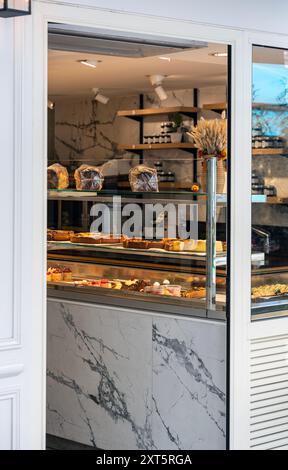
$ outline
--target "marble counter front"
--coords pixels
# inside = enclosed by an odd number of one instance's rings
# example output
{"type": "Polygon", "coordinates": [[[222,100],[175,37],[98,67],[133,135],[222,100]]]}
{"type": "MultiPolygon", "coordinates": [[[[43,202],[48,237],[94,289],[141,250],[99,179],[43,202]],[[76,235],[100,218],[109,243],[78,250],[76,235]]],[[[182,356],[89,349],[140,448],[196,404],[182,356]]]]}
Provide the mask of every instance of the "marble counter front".
{"type": "Polygon", "coordinates": [[[80,303],[50,298],[48,302],[47,399],[47,433],[103,449],[147,449],[151,450],[172,449],[225,449],[226,413],[225,381],[226,373],[226,322],[157,314],[106,306],[80,303]]]}

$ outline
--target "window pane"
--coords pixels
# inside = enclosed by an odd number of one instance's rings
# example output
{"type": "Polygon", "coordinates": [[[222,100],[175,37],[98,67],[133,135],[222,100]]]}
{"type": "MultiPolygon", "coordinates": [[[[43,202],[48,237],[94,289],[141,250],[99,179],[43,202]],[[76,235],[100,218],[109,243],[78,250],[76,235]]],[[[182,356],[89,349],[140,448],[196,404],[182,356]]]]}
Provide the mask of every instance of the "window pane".
{"type": "Polygon", "coordinates": [[[252,316],[258,315],[273,316],[283,314],[288,305],[288,269],[287,254],[288,232],[288,186],[287,182],[288,166],[287,132],[288,128],[288,51],[282,49],[254,46],[253,51],[252,120],[252,251],[260,253],[264,256],[264,261],[256,265],[252,264],[252,316]]]}

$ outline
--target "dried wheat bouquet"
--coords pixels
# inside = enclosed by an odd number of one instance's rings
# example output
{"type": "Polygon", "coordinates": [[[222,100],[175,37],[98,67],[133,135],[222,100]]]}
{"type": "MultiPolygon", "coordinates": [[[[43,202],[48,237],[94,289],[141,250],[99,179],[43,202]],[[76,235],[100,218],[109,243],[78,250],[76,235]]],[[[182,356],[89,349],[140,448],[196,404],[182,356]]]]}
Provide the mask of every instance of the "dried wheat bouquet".
{"type": "Polygon", "coordinates": [[[203,118],[201,118],[196,126],[192,126],[191,131],[189,134],[194,140],[195,145],[199,150],[203,156],[208,155],[215,155],[221,157],[226,150],[227,144],[227,119],[216,119],[206,120],[203,118]]]}

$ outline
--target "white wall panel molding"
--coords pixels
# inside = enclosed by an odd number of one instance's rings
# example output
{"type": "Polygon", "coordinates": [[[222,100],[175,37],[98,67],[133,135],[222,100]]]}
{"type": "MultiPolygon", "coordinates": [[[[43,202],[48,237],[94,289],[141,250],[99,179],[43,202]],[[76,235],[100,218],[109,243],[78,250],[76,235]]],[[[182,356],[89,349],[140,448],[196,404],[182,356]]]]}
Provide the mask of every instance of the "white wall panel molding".
{"type": "Polygon", "coordinates": [[[18,388],[0,388],[0,417],[1,415],[0,424],[0,450],[15,450],[19,449],[20,445],[20,387],[18,388]]]}
{"type": "Polygon", "coordinates": [[[17,376],[24,372],[24,364],[11,364],[9,365],[1,366],[0,369],[0,379],[17,376]]]}
{"type": "MultiPolygon", "coordinates": [[[[21,245],[23,239],[22,214],[23,213],[21,205],[22,195],[22,166],[24,161],[22,136],[23,118],[22,93],[23,81],[23,62],[25,42],[24,41],[24,31],[23,22],[13,22],[13,26],[10,36],[12,40],[13,47],[11,47],[11,61],[12,65],[10,69],[12,88],[12,92],[10,108],[12,109],[13,113],[10,123],[11,128],[12,145],[11,149],[12,153],[9,157],[11,168],[11,180],[7,181],[9,177],[7,173],[6,183],[10,186],[10,190],[6,197],[7,202],[10,210],[10,220],[11,224],[7,229],[12,233],[11,259],[11,279],[12,281],[10,290],[5,290],[4,295],[11,294],[11,300],[9,304],[12,308],[5,312],[6,314],[1,317],[2,321],[9,322],[10,328],[10,336],[0,336],[0,350],[7,350],[21,347],[21,316],[22,272],[21,259],[23,248],[21,245]]],[[[7,331],[7,324],[4,330],[7,331]]],[[[3,246],[5,248],[5,240],[3,246]]]]}

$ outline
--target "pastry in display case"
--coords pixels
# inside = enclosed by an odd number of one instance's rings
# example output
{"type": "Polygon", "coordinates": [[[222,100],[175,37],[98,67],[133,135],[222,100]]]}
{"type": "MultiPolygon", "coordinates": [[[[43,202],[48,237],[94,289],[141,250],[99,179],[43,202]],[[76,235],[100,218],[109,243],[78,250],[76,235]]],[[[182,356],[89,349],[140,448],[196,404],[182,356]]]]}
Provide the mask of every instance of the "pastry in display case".
{"type": "Polygon", "coordinates": [[[68,170],[62,165],[58,163],[53,163],[55,164],[50,165],[47,170],[47,185],[48,189],[67,189],[69,185],[69,177],[68,170]]]}
{"type": "Polygon", "coordinates": [[[138,165],[131,169],[129,173],[129,180],[132,192],[145,192],[158,191],[158,177],[156,168],[151,168],[145,165],[138,165]]]}
{"type": "MultiPolygon", "coordinates": [[[[168,297],[173,297],[185,303],[189,300],[198,299],[204,302],[206,292],[204,275],[192,275],[188,273],[182,273],[144,268],[134,268],[129,270],[125,267],[114,266],[92,263],[69,261],[64,261],[60,264],[49,258],[47,276],[47,281],[50,288],[54,286],[55,288],[68,287],[72,288],[84,293],[89,288],[90,292],[94,289],[96,294],[101,292],[107,294],[107,290],[112,291],[116,291],[120,294],[133,299],[136,292],[139,297],[153,298],[155,302],[155,296],[168,297]]],[[[226,288],[225,277],[217,279],[217,292],[223,296],[226,288]]]]}
{"type": "Polygon", "coordinates": [[[104,178],[103,174],[100,168],[89,165],[83,164],[75,170],[74,176],[77,190],[94,191],[99,191],[102,189],[104,178]]]}

